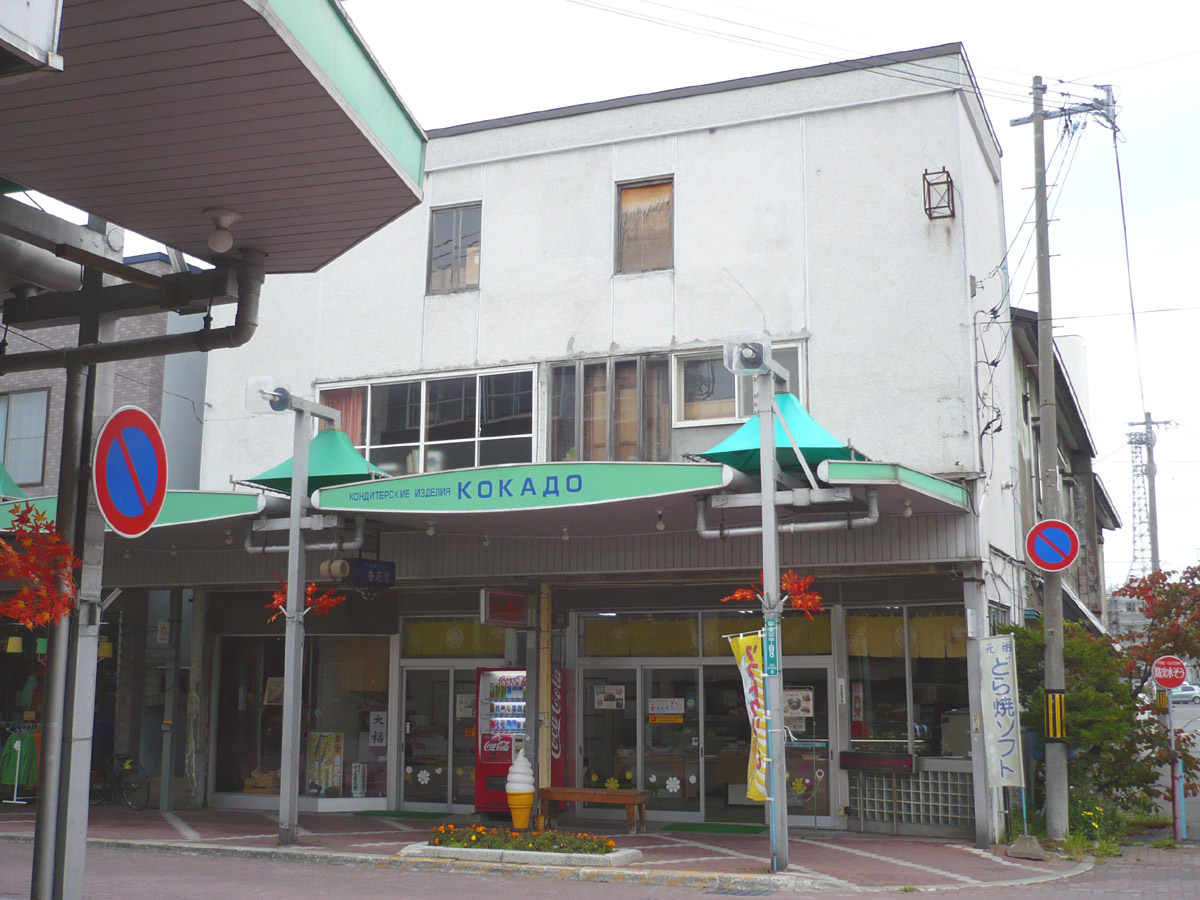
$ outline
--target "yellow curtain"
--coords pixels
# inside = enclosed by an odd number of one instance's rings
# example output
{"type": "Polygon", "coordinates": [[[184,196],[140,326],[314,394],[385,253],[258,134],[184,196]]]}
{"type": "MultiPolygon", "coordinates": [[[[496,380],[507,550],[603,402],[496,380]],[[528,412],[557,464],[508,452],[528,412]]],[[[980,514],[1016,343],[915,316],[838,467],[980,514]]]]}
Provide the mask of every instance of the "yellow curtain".
{"type": "MultiPolygon", "coordinates": [[[[899,616],[869,616],[867,621],[869,657],[884,658],[896,656],[894,632],[900,627],[902,621],[899,616]]],[[[899,656],[903,654],[902,644],[899,656]]]]}
{"type": "Polygon", "coordinates": [[[945,657],[950,658],[965,658],[967,654],[966,631],[965,617],[961,615],[950,615],[945,617],[945,657]]]}
{"type": "Polygon", "coordinates": [[[865,656],[869,655],[868,625],[870,617],[863,615],[848,615],[847,620],[847,643],[849,656],[865,656]]]}
{"type": "Polygon", "coordinates": [[[910,624],[915,632],[920,658],[929,659],[940,659],[946,656],[946,635],[942,616],[919,615],[910,618],[910,624]]]}

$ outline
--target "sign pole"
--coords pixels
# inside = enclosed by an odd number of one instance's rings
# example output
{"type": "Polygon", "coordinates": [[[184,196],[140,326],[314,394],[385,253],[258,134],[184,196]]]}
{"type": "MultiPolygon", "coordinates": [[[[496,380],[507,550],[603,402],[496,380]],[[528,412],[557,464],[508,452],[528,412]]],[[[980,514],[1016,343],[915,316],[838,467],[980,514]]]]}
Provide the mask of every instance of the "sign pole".
{"type": "Polygon", "coordinates": [[[770,370],[754,376],[754,402],[760,425],[760,457],[763,584],[762,601],[764,621],[763,646],[766,703],[769,798],[767,808],[771,842],[771,872],[787,871],[789,863],[785,748],[784,738],[782,674],[778,661],[781,607],[777,510],[775,504],[776,465],[773,403],[774,395],[774,377],[770,370]]]}
{"type": "Polygon", "coordinates": [[[1174,702],[1168,689],[1167,694],[1167,707],[1168,727],[1170,739],[1170,766],[1171,770],[1173,837],[1177,842],[1183,840],[1186,836],[1186,828],[1183,791],[1181,761],[1177,751],[1174,715],[1174,702]]]}
{"type": "Polygon", "coordinates": [[[309,505],[307,488],[311,422],[313,415],[339,424],[340,412],[332,408],[277,392],[271,408],[290,409],[295,412],[289,525],[284,648],[284,691],[281,729],[282,733],[278,840],[284,846],[298,843],[298,803],[301,784],[299,772],[305,605],[304,598],[305,551],[301,533],[302,518],[309,505]]]}

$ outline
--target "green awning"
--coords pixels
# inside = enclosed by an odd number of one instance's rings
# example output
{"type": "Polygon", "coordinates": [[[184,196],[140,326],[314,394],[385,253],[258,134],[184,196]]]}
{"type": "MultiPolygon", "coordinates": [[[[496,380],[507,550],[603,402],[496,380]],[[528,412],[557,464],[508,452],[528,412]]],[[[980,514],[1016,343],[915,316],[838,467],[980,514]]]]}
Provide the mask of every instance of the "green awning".
{"type": "MultiPolygon", "coordinates": [[[[309,451],[309,474],[307,488],[308,496],[319,489],[365,481],[387,476],[383,470],[367,461],[353,446],[348,436],[344,432],[330,429],[321,431],[311,441],[309,451]]],[[[292,482],[292,460],[288,459],[246,482],[290,494],[292,482]]]]}
{"type": "Polygon", "coordinates": [[[0,499],[15,499],[22,500],[27,499],[27,495],[18,485],[4,466],[0,463],[0,499]]]}
{"type": "MultiPolygon", "coordinates": [[[[185,525],[226,519],[251,517],[261,512],[264,506],[264,498],[261,494],[246,492],[228,492],[175,490],[167,492],[163,507],[153,527],[157,528],[175,525],[185,525]]],[[[44,497],[27,501],[53,521],[57,512],[57,497],[44,497]]],[[[11,522],[13,508],[25,502],[21,500],[0,504],[0,532],[7,531],[11,522]]]]}
{"type": "MultiPolygon", "coordinates": [[[[853,458],[853,451],[835,438],[811,417],[793,394],[779,394],[775,397],[780,411],[805,460],[813,468],[826,459],[848,460],[853,458]]],[[[760,426],[757,418],[753,418],[716,446],[698,455],[711,461],[723,463],[748,474],[757,474],[760,469],[760,426]]],[[[780,468],[786,472],[803,474],[803,469],[780,422],[777,417],[774,424],[776,457],[780,468]]]]}

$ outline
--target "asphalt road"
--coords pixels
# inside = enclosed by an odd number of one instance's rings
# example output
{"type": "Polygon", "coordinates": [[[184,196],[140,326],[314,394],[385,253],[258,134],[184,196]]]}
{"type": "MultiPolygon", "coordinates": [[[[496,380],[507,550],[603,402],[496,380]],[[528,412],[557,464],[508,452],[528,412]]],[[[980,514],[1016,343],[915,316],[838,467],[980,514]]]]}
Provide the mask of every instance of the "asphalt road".
{"type": "MultiPolygon", "coordinates": [[[[256,900],[342,900],[346,897],[401,897],[405,900],[440,900],[447,897],[474,897],[489,900],[649,900],[688,900],[712,895],[690,888],[613,883],[595,883],[500,875],[481,876],[400,870],[373,866],[340,866],[120,850],[93,849],[88,851],[86,900],[161,900],[180,897],[189,900],[228,900],[232,897],[252,897],[256,900]]],[[[1200,847],[1169,851],[1130,846],[1123,857],[1098,863],[1092,870],[1072,878],[1039,884],[938,890],[939,896],[956,900],[1065,900],[1099,897],[1135,897],[1144,900],[1176,900],[1200,896],[1200,847]]],[[[27,898],[31,845],[0,842],[0,898],[27,898]]],[[[834,891],[787,895],[814,900],[863,900],[863,892],[834,891]]],[[[870,897],[897,897],[907,895],[899,891],[870,892],[870,897]]]]}

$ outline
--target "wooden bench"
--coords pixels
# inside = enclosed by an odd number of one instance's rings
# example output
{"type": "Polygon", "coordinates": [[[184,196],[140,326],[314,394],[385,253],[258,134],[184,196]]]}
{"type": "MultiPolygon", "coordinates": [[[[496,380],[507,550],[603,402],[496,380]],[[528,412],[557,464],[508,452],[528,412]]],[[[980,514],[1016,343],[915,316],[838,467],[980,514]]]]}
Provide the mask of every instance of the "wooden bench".
{"type": "Polygon", "coordinates": [[[558,804],[572,802],[585,802],[625,806],[629,833],[635,834],[639,822],[643,833],[646,829],[646,813],[645,806],[651,795],[647,790],[591,788],[550,787],[539,789],[540,817],[543,822],[553,823],[558,804]]]}

